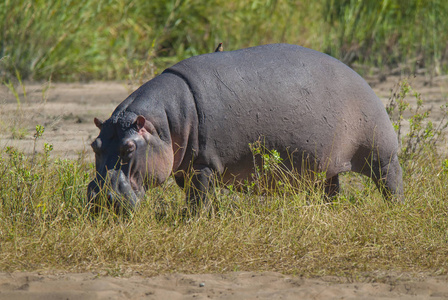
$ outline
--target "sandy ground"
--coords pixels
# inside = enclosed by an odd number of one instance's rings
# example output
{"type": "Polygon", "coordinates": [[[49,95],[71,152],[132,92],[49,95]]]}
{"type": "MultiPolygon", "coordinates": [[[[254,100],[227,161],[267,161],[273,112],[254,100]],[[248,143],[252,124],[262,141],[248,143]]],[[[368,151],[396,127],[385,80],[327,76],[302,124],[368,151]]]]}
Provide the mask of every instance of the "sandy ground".
{"type": "Polygon", "coordinates": [[[132,88],[124,83],[106,82],[108,83],[93,83],[85,84],[81,83],[63,84],[47,83],[26,83],[26,96],[18,86],[20,106],[12,91],[4,86],[0,87],[0,103],[1,107],[0,120],[1,133],[0,138],[0,147],[11,146],[17,147],[29,154],[33,153],[35,127],[40,124],[46,128],[43,137],[37,141],[36,151],[42,152],[44,142],[53,145],[54,149],[52,154],[63,158],[76,158],[84,152],[88,151],[89,156],[92,161],[93,156],[89,145],[99,132],[92,121],[95,116],[103,120],[108,118],[116,106],[132,92],[132,88]]]}
{"type": "MultiPolygon", "coordinates": [[[[0,299],[214,299],[376,299],[380,298],[391,299],[448,299],[448,277],[405,276],[401,274],[386,274],[381,281],[375,274],[368,278],[378,279],[351,280],[333,277],[313,279],[281,275],[277,273],[241,273],[191,275],[177,274],[148,277],[136,274],[126,278],[119,278],[104,276],[92,273],[58,273],[54,271],[42,273],[37,272],[29,273],[22,272],[0,273],[0,299]]],[[[33,153],[35,125],[42,125],[46,128],[43,137],[36,142],[36,152],[42,152],[44,142],[52,144],[54,148],[51,155],[63,158],[76,158],[82,155],[89,161],[93,161],[93,154],[88,146],[99,131],[93,124],[93,116],[106,120],[113,110],[136,86],[118,82],[100,82],[96,83],[29,83],[25,84],[26,96],[20,86],[16,86],[17,96],[3,85],[0,89],[0,148],[14,146],[29,154],[33,153]]],[[[443,116],[439,106],[447,102],[448,92],[448,76],[432,78],[420,77],[410,79],[412,86],[423,95],[426,107],[432,108],[432,119],[437,120],[443,116]]],[[[381,82],[377,77],[367,79],[385,105],[401,78],[392,76],[381,82]]]]}
{"type": "Polygon", "coordinates": [[[436,277],[407,279],[386,277],[379,282],[375,280],[356,282],[334,277],[325,277],[317,279],[308,279],[283,275],[271,272],[260,273],[242,272],[226,274],[201,274],[191,275],[179,274],[163,275],[155,277],[134,276],[127,278],[120,278],[101,276],[91,273],[45,275],[37,273],[16,272],[11,274],[0,274],[0,299],[68,299],[72,300],[79,299],[448,299],[448,278],[436,277]]]}

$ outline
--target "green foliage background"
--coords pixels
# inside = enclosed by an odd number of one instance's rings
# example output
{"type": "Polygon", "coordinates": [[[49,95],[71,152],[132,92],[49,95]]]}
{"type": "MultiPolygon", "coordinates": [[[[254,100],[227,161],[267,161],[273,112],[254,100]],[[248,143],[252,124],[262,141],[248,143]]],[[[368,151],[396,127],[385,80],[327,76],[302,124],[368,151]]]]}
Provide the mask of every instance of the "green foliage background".
{"type": "Polygon", "coordinates": [[[378,68],[385,71],[405,65],[410,71],[424,67],[429,72],[438,74],[445,70],[447,62],[448,18],[448,2],[443,0],[408,0],[319,0],[315,1],[267,0],[150,0],[97,0],[93,1],[55,0],[0,0],[0,77],[13,76],[18,71],[24,79],[84,80],[95,79],[123,79],[130,75],[149,77],[176,61],[195,55],[210,52],[222,41],[226,51],[262,44],[280,42],[298,44],[328,53],[355,67],[360,64],[378,68]]]}

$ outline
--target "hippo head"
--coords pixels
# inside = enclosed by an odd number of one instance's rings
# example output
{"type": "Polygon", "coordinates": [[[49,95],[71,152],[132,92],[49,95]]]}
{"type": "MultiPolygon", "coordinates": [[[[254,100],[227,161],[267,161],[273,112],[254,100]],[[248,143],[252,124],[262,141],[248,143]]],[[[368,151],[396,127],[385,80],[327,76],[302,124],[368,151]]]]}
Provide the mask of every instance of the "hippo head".
{"type": "Polygon", "coordinates": [[[170,176],[173,164],[173,153],[171,143],[162,140],[153,124],[143,116],[129,113],[126,115],[114,116],[104,122],[95,118],[94,123],[100,130],[100,134],[91,145],[95,153],[96,177],[88,186],[87,196],[90,204],[99,204],[100,199],[107,199],[107,204],[113,206],[116,210],[122,208],[133,209],[144,196],[146,189],[152,186],[156,186],[164,181],[170,176]]]}

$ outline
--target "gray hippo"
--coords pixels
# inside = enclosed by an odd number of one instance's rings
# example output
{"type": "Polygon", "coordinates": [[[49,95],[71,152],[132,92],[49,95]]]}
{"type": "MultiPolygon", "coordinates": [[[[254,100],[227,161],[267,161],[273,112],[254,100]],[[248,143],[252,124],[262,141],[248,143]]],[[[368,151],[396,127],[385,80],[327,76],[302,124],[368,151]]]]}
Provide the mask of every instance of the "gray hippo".
{"type": "Polygon", "coordinates": [[[284,44],[272,44],[233,51],[219,51],[189,58],[176,64],[140,87],[121,103],[106,122],[93,119],[101,134],[91,143],[95,154],[97,176],[88,186],[88,197],[93,203],[101,189],[105,188],[108,200],[113,204],[134,207],[144,196],[146,189],[160,184],[173,174],[178,185],[183,187],[187,178],[193,187],[187,190],[187,200],[192,210],[207,201],[206,193],[215,177],[224,183],[250,181],[254,172],[254,159],[249,144],[261,140],[265,148],[278,151],[286,169],[309,170],[326,174],[326,192],[330,197],[339,191],[338,173],[352,171],[371,177],[386,197],[403,198],[402,172],[397,155],[398,145],[396,135],[383,105],[367,83],[354,71],[339,61],[325,54],[299,46],[284,44]]]}

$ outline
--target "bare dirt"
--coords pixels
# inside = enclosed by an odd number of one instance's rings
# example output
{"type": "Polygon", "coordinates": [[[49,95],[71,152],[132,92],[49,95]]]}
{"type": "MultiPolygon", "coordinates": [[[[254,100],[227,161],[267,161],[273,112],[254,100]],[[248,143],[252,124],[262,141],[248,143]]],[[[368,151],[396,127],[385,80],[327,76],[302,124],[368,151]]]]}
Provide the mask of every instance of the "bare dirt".
{"type": "Polygon", "coordinates": [[[45,127],[44,135],[36,143],[36,152],[43,152],[43,143],[48,143],[53,145],[52,155],[60,157],[73,159],[85,152],[89,152],[88,158],[92,159],[90,144],[99,131],[93,123],[93,118],[97,117],[103,120],[107,119],[118,104],[125,99],[132,90],[125,83],[107,82],[99,82],[97,83],[73,83],[69,84],[57,83],[31,83],[25,84],[26,90],[26,96],[19,85],[16,88],[20,96],[16,97],[11,90],[3,85],[0,90],[0,103],[1,107],[0,120],[0,147],[14,146],[29,154],[33,152],[35,139],[34,135],[36,125],[41,125],[45,127]]]}
{"type": "MultiPolygon", "coordinates": [[[[58,273],[54,271],[42,272],[24,272],[0,273],[0,299],[211,299],[355,299],[359,298],[372,299],[382,298],[397,299],[448,299],[448,277],[439,277],[396,274],[383,276],[383,280],[376,279],[350,280],[346,278],[328,277],[312,279],[283,275],[276,273],[254,273],[202,274],[197,275],[175,274],[148,277],[138,274],[124,278],[104,276],[93,273],[58,273]]],[[[3,85],[0,89],[0,148],[12,146],[30,154],[43,151],[43,143],[53,144],[52,156],[73,159],[83,156],[89,161],[93,161],[93,155],[89,145],[99,132],[93,123],[93,118],[107,119],[117,105],[137,87],[121,82],[97,82],[95,83],[25,83],[25,93],[20,85],[15,86],[16,96],[13,90],[3,85]],[[46,128],[43,137],[35,141],[34,135],[36,125],[42,125],[46,128]]],[[[426,107],[432,109],[431,118],[436,121],[444,117],[440,106],[447,102],[448,94],[448,76],[429,78],[423,76],[408,79],[413,88],[421,94],[426,107]]],[[[384,78],[366,78],[385,105],[402,78],[395,76],[384,78]]],[[[409,101],[416,101],[411,96],[409,101]]]]}
{"type": "Polygon", "coordinates": [[[103,276],[93,273],[56,273],[52,274],[38,273],[15,272],[0,274],[0,300],[7,299],[68,299],[72,300],[83,299],[448,299],[448,277],[427,277],[417,278],[385,277],[380,280],[366,279],[356,282],[345,278],[329,277],[310,279],[284,275],[272,272],[257,273],[251,272],[237,272],[226,274],[197,274],[193,275],[179,274],[162,275],[154,277],[146,277],[138,275],[122,278],[103,276]]]}

